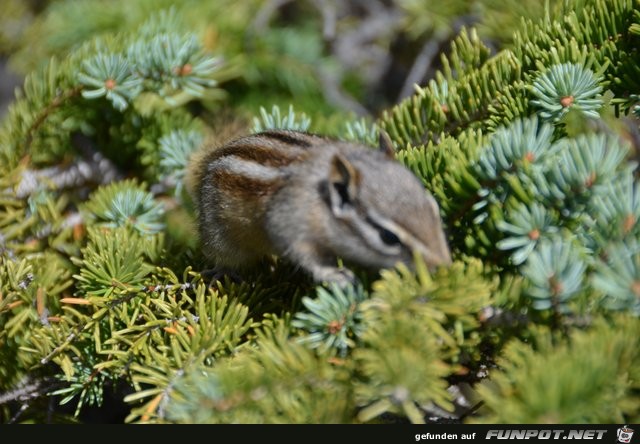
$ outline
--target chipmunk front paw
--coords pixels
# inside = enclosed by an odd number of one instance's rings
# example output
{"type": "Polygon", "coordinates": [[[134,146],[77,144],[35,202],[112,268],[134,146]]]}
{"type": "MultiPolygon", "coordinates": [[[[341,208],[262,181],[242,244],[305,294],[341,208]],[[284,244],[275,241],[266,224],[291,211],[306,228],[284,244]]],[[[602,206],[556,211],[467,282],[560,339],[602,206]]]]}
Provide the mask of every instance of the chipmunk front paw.
{"type": "Polygon", "coordinates": [[[329,267],[324,266],[316,268],[312,271],[315,281],[331,284],[336,284],[341,287],[353,286],[358,283],[358,280],[351,270],[345,268],[329,267]]]}
{"type": "Polygon", "coordinates": [[[233,270],[223,267],[214,267],[214,268],[202,270],[200,274],[205,282],[208,282],[208,287],[213,287],[217,281],[224,283],[225,277],[236,283],[242,283],[244,280],[240,274],[233,270]]]}

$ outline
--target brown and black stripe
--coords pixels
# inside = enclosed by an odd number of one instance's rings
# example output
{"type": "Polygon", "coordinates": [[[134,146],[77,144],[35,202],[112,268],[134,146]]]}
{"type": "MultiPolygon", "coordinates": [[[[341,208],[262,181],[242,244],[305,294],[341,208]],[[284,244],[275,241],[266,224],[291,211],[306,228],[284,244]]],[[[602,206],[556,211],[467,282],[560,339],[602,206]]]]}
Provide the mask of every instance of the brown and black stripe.
{"type": "Polygon", "coordinates": [[[308,154],[309,149],[327,143],[327,139],[311,134],[300,132],[281,130],[272,130],[251,135],[234,140],[208,153],[204,161],[206,171],[202,178],[206,181],[213,181],[215,185],[221,192],[234,193],[237,198],[254,199],[273,194],[282,184],[285,174],[283,168],[293,163],[304,160],[308,154]]]}

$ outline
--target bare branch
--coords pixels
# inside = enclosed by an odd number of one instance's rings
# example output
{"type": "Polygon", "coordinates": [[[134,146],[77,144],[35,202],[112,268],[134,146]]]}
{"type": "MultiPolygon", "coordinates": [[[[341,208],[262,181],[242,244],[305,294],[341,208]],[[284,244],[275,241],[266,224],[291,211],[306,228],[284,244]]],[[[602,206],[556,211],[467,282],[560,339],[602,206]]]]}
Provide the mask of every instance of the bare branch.
{"type": "Polygon", "coordinates": [[[324,94],[327,101],[340,107],[354,112],[359,116],[366,116],[370,115],[369,111],[361,104],[342,90],[339,84],[339,79],[332,73],[325,69],[320,68],[317,72],[318,77],[322,85],[324,94]]]}
{"type": "Polygon", "coordinates": [[[414,92],[414,85],[419,83],[428,75],[434,60],[442,51],[443,45],[453,36],[457,35],[464,26],[472,24],[477,21],[477,17],[473,15],[464,15],[459,17],[449,26],[434,32],[434,34],[423,46],[420,52],[415,59],[411,69],[405,80],[397,101],[400,101],[409,96],[414,92]]]}
{"type": "Polygon", "coordinates": [[[105,184],[117,179],[121,176],[115,165],[98,151],[86,147],[80,147],[87,155],[71,164],[64,166],[55,166],[38,170],[25,170],[22,174],[22,178],[15,191],[16,198],[25,198],[43,188],[58,190],[83,186],[89,183],[105,184]]]}
{"type": "Polygon", "coordinates": [[[449,37],[449,32],[440,32],[426,42],[423,46],[420,52],[416,58],[412,66],[410,71],[405,80],[397,100],[399,102],[414,93],[414,86],[420,82],[430,70],[434,58],[439,54],[442,43],[449,37]]]}
{"type": "Polygon", "coordinates": [[[267,28],[272,17],[277,10],[288,3],[289,3],[293,0],[271,0],[266,2],[257,12],[250,28],[257,34],[264,32],[267,28]]]}
{"type": "Polygon", "coordinates": [[[323,23],[323,38],[327,41],[332,41],[336,38],[337,20],[337,9],[334,1],[330,0],[319,0],[309,2],[319,10],[322,15],[323,23]]]}
{"type": "Polygon", "coordinates": [[[35,380],[28,376],[26,376],[11,390],[4,393],[0,393],[0,405],[6,404],[12,402],[21,402],[25,404],[22,407],[28,406],[28,402],[35,399],[46,395],[53,389],[62,384],[58,381],[43,379],[35,379],[35,380]]]}

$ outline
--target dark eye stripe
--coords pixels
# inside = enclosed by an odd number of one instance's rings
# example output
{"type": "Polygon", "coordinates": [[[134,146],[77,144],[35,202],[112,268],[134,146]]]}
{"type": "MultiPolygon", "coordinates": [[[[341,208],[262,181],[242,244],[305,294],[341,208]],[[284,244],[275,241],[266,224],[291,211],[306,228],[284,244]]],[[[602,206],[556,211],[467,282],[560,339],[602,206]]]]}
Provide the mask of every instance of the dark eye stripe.
{"type": "Polygon", "coordinates": [[[392,232],[388,230],[383,228],[379,228],[379,234],[381,239],[385,244],[390,246],[401,245],[401,242],[397,235],[396,235],[392,232]]]}
{"type": "Polygon", "coordinates": [[[388,246],[402,246],[403,243],[399,236],[392,231],[382,226],[381,224],[377,223],[371,215],[367,214],[365,217],[368,224],[370,224],[377,231],[381,241],[388,246]]]}

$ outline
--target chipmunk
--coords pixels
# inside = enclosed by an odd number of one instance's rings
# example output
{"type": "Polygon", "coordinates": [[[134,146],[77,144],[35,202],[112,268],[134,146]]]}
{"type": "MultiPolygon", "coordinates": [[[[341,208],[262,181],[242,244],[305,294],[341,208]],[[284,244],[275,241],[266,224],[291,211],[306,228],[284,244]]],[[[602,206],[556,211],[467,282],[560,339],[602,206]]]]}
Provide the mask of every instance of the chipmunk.
{"type": "Polygon", "coordinates": [[[334,282],[342,286],[354,283],[356,279],[351,269],[337,267],[337,258],[369,268],[389,268],[400,262],[413,266],[413,251],[418,251],[430,268],[451,263],[451,256],[442,226],[437,203],[414,174],[394,159],[393,148],[386,133],[381,133],[379,150],[356,143],[335,140],[309,133],[286,130],[271,130],[238,138],[218,146],[207,146],[191,160],[187,186],[197,208],[200,240],[204,254],[217,268],[234,271],[251,266],[267,255],[273,254],[286,258],[310,273],[315,281],[326,283],[334,282]]]}

